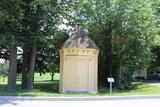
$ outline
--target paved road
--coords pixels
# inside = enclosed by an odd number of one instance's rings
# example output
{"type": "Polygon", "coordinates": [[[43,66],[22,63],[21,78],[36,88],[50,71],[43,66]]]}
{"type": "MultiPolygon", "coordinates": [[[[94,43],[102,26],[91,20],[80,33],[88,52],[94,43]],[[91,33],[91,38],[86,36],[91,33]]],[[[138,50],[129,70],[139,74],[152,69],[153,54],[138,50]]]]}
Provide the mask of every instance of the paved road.
{"type": "Polygon", "coordinates": [[[120,97],[92,97],[74,98],[42,98],[24,97],[0,97],[0,107],[100,107],[98,106],[105,107],[152,107],[152,106],[156,107],[160,107],[160,95],[156,95],[158,96],[138,96],[120,97]]]}

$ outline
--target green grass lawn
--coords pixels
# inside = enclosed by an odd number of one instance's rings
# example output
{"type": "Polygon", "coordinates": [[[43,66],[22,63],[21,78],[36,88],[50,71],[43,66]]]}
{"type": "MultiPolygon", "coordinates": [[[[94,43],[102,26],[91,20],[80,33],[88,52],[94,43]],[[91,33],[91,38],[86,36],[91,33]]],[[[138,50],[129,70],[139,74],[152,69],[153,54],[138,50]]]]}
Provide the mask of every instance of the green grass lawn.
{"type": "MultiPolygon", "coordinates": [[[[133,82],[132,85],[136,88],[129,90],[122,90],[124,91],[120,90],[113,90],[113,91],[112,95],[115,96],[121,96],[136,95],[145,95],[156,94],[160,94],[160,86],[155,86],[140,82],[133,82]]],[[[109,95],[108,91],[109,92],[106,88],[105,92],[103,88],[101,91],[100,89],[99,95],[103,96],[108,95],[109,95]]]]}
{"type": "Polygon", "coordinates": [[[52,81],[50,80],[51,76],[48,74],[43,74],[41,77],[37,72],[35,75],[34,89],[30,91],[24,90],[23,91],[20,87],[21,81],[20,76],[17,80],[17,91],[12,92],[8,92],[7,89],[7,79],[3,80],[3,78],[0,78],[0,96],[35,96],[52,97],[63,97],[61,96],[69,97],[86,96],[119,96],[136,95],[143,95],[156,94],[160,94],[160,87],[156,86],[149,85],[141,82],[133,82],[132,85],[133,85],[137,88],[130,90],[123,90],[125,91],[119,90],[113,90],[113,92],[114,93],[110,94],[108,89],[106,88],[101,88],[99,89],[99,93],[95,95],[91,94],[62,94],[58,93],[59,76],[58,72],[54,77],[54,81],[52,81]]]}

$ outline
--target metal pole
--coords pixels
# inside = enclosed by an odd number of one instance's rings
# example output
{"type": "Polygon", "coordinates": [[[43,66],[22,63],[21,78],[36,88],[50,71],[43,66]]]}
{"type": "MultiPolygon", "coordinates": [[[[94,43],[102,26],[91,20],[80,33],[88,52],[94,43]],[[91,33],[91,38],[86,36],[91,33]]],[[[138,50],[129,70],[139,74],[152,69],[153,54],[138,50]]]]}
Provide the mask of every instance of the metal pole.
{"type": "Polygon", "coordinates": [[[112,94],[112,82],[110,82],[110,94],[112,94]]]}

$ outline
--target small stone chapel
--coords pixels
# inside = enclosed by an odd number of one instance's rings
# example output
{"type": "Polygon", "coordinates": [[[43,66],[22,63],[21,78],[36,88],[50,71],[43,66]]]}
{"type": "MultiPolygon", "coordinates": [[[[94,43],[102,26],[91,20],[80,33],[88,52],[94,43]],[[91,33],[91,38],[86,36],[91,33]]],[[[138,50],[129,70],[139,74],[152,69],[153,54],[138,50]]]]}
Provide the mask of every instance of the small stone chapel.
{"type": "Polygon", "coordinates": [[[98,83],[97,84],[98,72],[97,74],[98,68],[98,58],[99,50],[95,43],[88,37],[88,32],[84,30],[81,26],[78,26],[75,31],[73,35],[67,40],[66,41],[60,50],[60,82],[59,91],[62,93],[69,93],[74,94],[72,93],[85,94],[96,94],[98,89],[97,87],[98,83]]]}

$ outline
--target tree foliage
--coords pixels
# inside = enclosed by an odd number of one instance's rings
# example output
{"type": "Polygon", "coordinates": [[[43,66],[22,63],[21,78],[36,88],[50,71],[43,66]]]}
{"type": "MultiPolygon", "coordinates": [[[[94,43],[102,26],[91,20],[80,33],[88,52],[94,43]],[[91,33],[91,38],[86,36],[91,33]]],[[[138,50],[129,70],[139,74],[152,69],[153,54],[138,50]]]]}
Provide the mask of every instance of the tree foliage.
{"type": "Polygon", "coordinates": [[[88,1],[84,0],[82,1],[80,0],[75,3],[74,8],[73,6],[74,11],[70,13],[72,17],[83,24],[87,28],[88,28],[92,39],[96,42],[100,49],[100,73],[101,83],[106,83],[107,72],[112,72],[111,74],[116,78],[117,86],[121,86],[121,84],[126,84],[128,87],[131,82],[131,77],[134,70],[139,70],[147,66],[152,59],[151,48],[155,41],[155,36],[157,33],[157,25],[156,27],[157,20],[154,7],[153,9],[153,4],[157,2],[153,1],[147,0],[118,0],[96,0],[88,1]],[[109,69],[111,65],[113,69],[109,69]]]}
{"type": "MultiPolygon", "coordinates": [[[[35,66],[36,64],[36,57],[37,51],[41,50],[43,48],[47,48],[45,47],[41,47],[41,44],[45,44],[44,43],[49,36],[54,36],[53,32],[57,31],[57,27],[56,24],[60,23],[61,16],[60,18],[61,10],[61,5],[59,1],[55,0],[6,0],[8,1],[2,0],[0,3],[0,9],[1,7],[0,16],[1,21],[0,24],[0,30],[1,48],[6,50],[9,51],[10,59],[11,64],[15,66],[10,66],[11,68],[11,73],[16,73],[17,61],[17,56],[15,50],[13,52],[13,49],[17,46],[21,47],[23,50],[22,66],[20,67],[22,72],[22,88],[25,89],[32,89],[33,86],[35,66]],[[14,70],[12,69],[15,68],[14,70]]],[[[13,77],[15,81],[16,76],[15,74],[11,77],[9,75],[9,79],[12,78],[13,77]]],[[[15,86],[15,82],[14,80],[14,84],[15,86]]],[[[44,45],[47,46],[49,45],[44,45]]]]}

